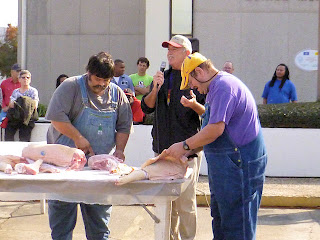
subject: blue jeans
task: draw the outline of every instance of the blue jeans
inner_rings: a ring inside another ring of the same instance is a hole
[[[65,202],[54,200],[49,200],[48,204],[49,222],[51,230],[51,236],[53,240],[71,240],[74,227],[75,227],[77,218],[77,207],[78,203],[73,203]],[[112,206],[108,205],[100,205],[94,204],[92,205],[88,204],[80,203],[80,206],[85,227],[86,234],[87,240],[108,240],[110,232],[108,228],[108,224],[110,217]]]
[[[231,145],[228,141],[228,136],[224,133],[222,137],[223,141],[221,145],[217,148],[205,146],[204,150],[208,164],[208,174],[211,197],[211,215],[213,218],[212,224],[214,240],[251,240],[255,239],[257,220],[257,215],[261,200],[264,180],[264,174],[267,160],[261,132],[256,139],[243,147],[237,148]]]

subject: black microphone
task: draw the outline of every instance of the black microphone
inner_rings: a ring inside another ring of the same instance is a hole
[[[160,67],[160,71],[163,72],[164,72],[164,71],[166,67],[166,62],[164,61],[162,61]],[[157,84],[157,88],[159,88],[159,84]]]
[[[164,72],[164,71],[166,67],[166,62],[164,61],[163,60],[160,66],[160,71],[163,72]]]

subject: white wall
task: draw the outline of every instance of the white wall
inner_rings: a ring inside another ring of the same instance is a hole
[[[268,162],[266,172],[266,176],[281,177],[320,177],[320,149],[319,145],[320,141],[320,129],[294,129],[272,128],[263,128],[263,133],[265,140],[268,156]],[[138,125],[134,127],[134,132],[130,137],[125,152],[127,157],[126,162],[130,165],[139,166],[148,158],[153,157],[151,132],[152,126]],[[200,174],[207,175],[207,165],[205,156],[203,155],[200,171]]]
[[[22,3],[26,3],[26,28],[25,49],[26,62],[25,66],[32,74],[32,81],[31,85],[38,89],[39,93],[40,102],[44,104],[48,104],[55,89],[55,83],[56,79],[60,74],[64,73],[70,76],[79,75],[84,73],[90,56],[101,51],[106,51],[110,53],[114,59],[120,58],[126,63],[126,74],[136,73],[137,69],[136,62],[138,58],[145,55],[145,0],[136,0],[132,1],[126,0],[65,0],[61,1],[53,0],[47,0],[43,1],[35,0],[19,0],[19,31],[18,62],[23,62],[21,31],[22,17]]]
[[[281,177],[320,177],[320,149],[319,145],[320,141],[320,129],[300,129],[268,128],[263,128],[263,133],[267,149],[268,157],[268,162],[266,172],[266,176]],[[126,164],[138,167],[148,159],[153,157],[151,132],[152,126],[148,125],[135,125],[133,133],[130,136],[125,150],[126,160]],[[40,142],[46,140],[46,134],[49,124],[45,123],[36,123],[36,126],[32,132],[31,141]],[[207,175],[207,164],[204,154],[203,156],[200,171],[200,175]],[[16,146],[20,146],[18,142]]]
[[[318,50],[318,22],[319,1],[303,0],[261,0],[257,1],[245,0],[204,0],[200,1],[194,1],[194,37],[198,38],[200,43],[200,52],[210,58],[218,69],[221,69],[223,64],[227,59],[234,63],[235,70],[234,74],[240,78],[249,88],[252,92],[257,102],[262,103],[262,93],[265,83],[271,79],[277,65],[283,63],[288,65],[290,72],[290,78],[297,88],[298,100],[304,102],[311,101],[315,101],[317,96],[317,71],[305,71],[298,68],[295,64],[294,60],[297,53],[303,50],[311,49]]]
[[[295,177],[320,177],[320,149],[319,145],[320,141],[320,129],[282,128],[263,128],[263,133],[267,149],[268,157],[268,163],[266,171],[266,176]]]
[[[162,47],[162,42],[169,40],[170,34],[169,30],[170,18],[170,14],[169,10],[170,2],[169,0],[146,0],[146,7],[145,46],[145,56],[150,60],[150,66],[148,70],[148,74],[152,76],[159,70],[162,61],[168,61],[166,56],[167,50]],[[168,62],[167,67],[168,69]]]
[[[69,0],[61,1],[49,0],[45,1],[33,0],[27,0],[27,51],[26,66],[33,74],[33,85],[39,90],[41,102],[47,104],[55,88],[54,82],[57,76],[64,72],[69,75],[77,75],[83,73],[89,57],[98,51],[102,50],[109,51],[114,58],[122,58],[126,63],[128,74],[136,71],[136,60],[142,55],[148,57],[151,65],[147,73],[153,75],[159,68],[161,61],[166,60],[166,50],[161,47],[162,42],[169,39],[170,33],[170,0],[109,0]],[[209,57],[220,70],[225,60],[233,60],[235,67],[235,75],[245,82],[252,92],[257,102],[262,103],[261,95],[266,82],[270,80],[277,65],[283,61],[289,66],[291,79],[296,84],[299,101],[316,101],[317,71],[304,71],[295,66],[294,59],[296,54],[302,50],[311,49],[318,50],[318,21],[319,1],[311,0],[261,0],[257,1],[247,0],[203,0],[193,1],[194,7],[193,37],[198,38],[200,42],[200,52]],[[18,61],[21,62],[21,32],[19,36]],[[21,7],[19,7],[19,26],[21,24]],[[23,1],[19,0],[19,6]]]

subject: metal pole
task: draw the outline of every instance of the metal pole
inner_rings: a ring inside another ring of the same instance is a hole
[[[26,59],[27,55],[27,42],[26,35],[27,21],[26,17],[27,13],[27,0],[21,0],[22,7],[20,8],[22,9],[21,14],[21,52],[21,67],[24,69],[28,68],[27,67]]]
[[[317,92],[317,101],[320,101],[320,63],[319,54],[318,57],[318,71]],[[318,54],[320,50],[320,1],[319,1],[318,18]]]

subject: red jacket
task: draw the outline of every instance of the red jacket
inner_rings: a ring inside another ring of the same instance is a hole
[[[12,77],[10,77],[2,82],[1,85],[2,93],[3,97],[2,108],[8,106],[10,101],[10,97],[14,89],[22,87],[19,81],[16,83],[13,82]]]
[[[133,118],[133,122],[142,123],[145,115],[142,110],[141,107],[141,101],[139,100],[135,97],[133,97],[134,100],[132,104],[131,103],[131,107]]]

